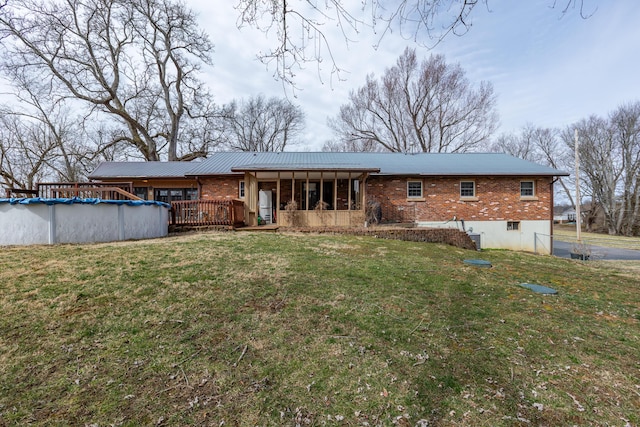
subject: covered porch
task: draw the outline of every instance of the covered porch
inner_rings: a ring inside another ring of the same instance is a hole
[[[253,226],[274,224],[293,227],[311,227],[334,226],[341,227],[362,226],[365,221],[366,181],[370,173],[380,172],[376,169],[348,166],[329,165],[325,167],[303,168],[305,167],[272,169],[268,166],[253,165],[233,168],[233,172],[244,172],[245,219],[246,225]]]

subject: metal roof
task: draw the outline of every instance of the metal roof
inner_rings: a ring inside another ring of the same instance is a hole
[[[241,152],[216,152],[208,159],[198,164],[187,173],[188,176],[218,175],[244,171],[270,171],[339,170],[368,171],[375,175],[455,176],[484,176],[489,175],[516,176],[567,176],[567,173],[545,166],[500,153],[423,153],[415,154],[393,153],[298,152],[269,152],[265,153]]]
[[[103,162],[87,177],[91,179],[120,178],[184,178],[188,171],[194,168],[197,163],[193,162],[183,162],[175,161],[169,162],[150,161],[146,162]]]
[[[239,174],[245,171],[347,171],[368,172],[374,175],[453,176],[568,176],[568,173],[501,153],[426,153],[410,154],[385,152],[379,153],[310,152],[217,152],[207,159],[199,162],[104,162],[89,175],[89,179],[122,178],[176,178],[218,175]]]
[[[232,172],[257,171],[347,171],[370,172],[379,172],[379,168],[362,166],[362,164],[344,163],[307,163],[301,164],[297,163],[283,164],[278,163],[272,164],[266,163],[268,164],[250,164],[231,167]]]

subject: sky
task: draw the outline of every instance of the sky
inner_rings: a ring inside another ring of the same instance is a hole
[[[367,74],[382,75],[385,69],[393,65],[406,46],[416,48],[419,57],[426,58],[433,53],[443,54],[448,63],[459,63],[474,84],[484,81],[492,82],[496,94],[500,126],[496,134],[517,132],[528,123],[538,126],[563,128],[591,115],[605,116],[622,104],[640,100],[640,3],[636,0],[584,0],[584,13],[590,16],[586,19],[581,18],[579,8],[571,8],[563,15],[564,0],[557,0],[560,4],[552,8],[554,0],[491,0],[474,8],[469,32],[462,36],[450,35],[436,47],[424,47],[402,37],[397,32],[385,35],[379,47],[374,48],[380,38],[366,29],[348,43],[333,21],[326,22],[324,29],[338,66],[346,71],[341,81],[331,76],[329,64],[309,65],[297,72],[295,93],[274,78],[274,66],[266,66],[256,59],[257,53],[275,45],[274,35],[265,34],[252,28],[237,29],[238,15],[235,0],[186,0],[187,5],[198,13],[200,24],[215,45],[212,67],[205,67],[202,77],[209,85],[217,103],[222,104],[260,94],[267,96],[287,97],[302,108],[306,116],[306,129],[300,143],[290,149],[300,151],[318,151],[333,135],[327,124],[327,118],[336,116],[341,105],[347,103],[349,92],[363,85]]]

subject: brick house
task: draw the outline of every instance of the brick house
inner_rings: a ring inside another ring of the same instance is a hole
[[[276,153],[220,152],[201,162],[104,162],[90,175],[90,179],[103,181],[128,180],[133,181],[136,194],[143,198],[167,201],[198,199],[243,199],[246,224],[275,223],[280,225],[325,226],[363,226],[368,219],[384,222],[408,222],[421,227],[458,228],[480,236],[482,247],[550,252],[553,218],[553,184],[556,177],[569,175],[557,170],[503,154],[493,153],[438,154],[370,153],[329,153],[286,152]]]

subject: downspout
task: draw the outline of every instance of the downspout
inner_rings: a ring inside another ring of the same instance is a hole
[[[553,249],[554,241],[553,237],[554,225],[554,184],[560,179],[557,177],[551,181],[550,186],[550,199],[551,203],[550,216],[550,255],[553,255]]]

